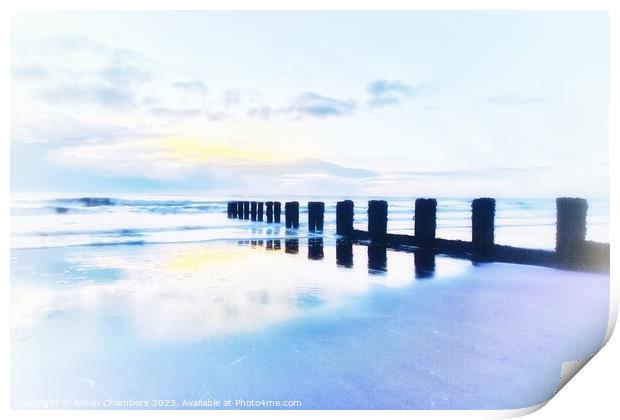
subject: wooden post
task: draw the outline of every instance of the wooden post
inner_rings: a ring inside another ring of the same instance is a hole
[[[436,235],[436,219],[437,199],[426,199],[420,198],[415,200],[414,226],[416,243],[420,246],[429,247],[433,246]]]
[[[250,203],[251,209],[251,219],[252,221],[256,221],[257,219],[257,202],[253,201]]]
[[[480,198],[472,201],[472,244],[475,251],[480,252],[487,252],[494,246],[494,227],[495,205],[495,199],[491,198]]]
[[[232,217],[232,204],[231,202],[227,202],[227,217],[230,218]]]
[[[263,221],[264,205],[264,203],[262,202],[258,202],[257,205],[257,220],[259,221]]]
[[[323,231],[324,219],[324,212],[325,206],[323,202],[308,202],[308,227],[310,232]]]
[[[273,223],[273,212],[274,202],[270,201],[266,202],[266,213],[267,223]]]
[[[354,229],[353,225],[354,213],[354,202],[350,200],[346,200],[337,202],[336,213],[337,234],[340,235],[349,237],[353,235]]]
[[[368,203],[368,230],[371,240],[380,241],[384,241],[387,233],[387,225],[388,203],[383,200],[370,200]]]
[[[557,221],[556,226],[556,252],[558,257],[564,261],[574,261],[582,257],[585,243],[586,231],[586,219],[588,207],[588,203],[585,199],[577,198],[556,198]]]
[[[237,218],[237,210],[238,212],[237,202],[232,202],[230,203],[231,209],[231,218]]]
[[[239,201],[237,203],[237,218],[239,219],[243,219],[244,210],[243,202]]]
[[[275,203],[274,201],[274,223],[281,223],[281,203],[276,201]]]
[[[298,229],[299,225],[299,202],[295,201],[291,202],[285,202],[285,215],[286,227],[289,228]]]
[[[291,228],[292,226],[292,211],[290,208],[290,202],[285,202],[285,222],[286,228]]]
[[[248,201],[244,201],[243,204],[244,212],[244,219],[247,220],[249,219],[250,208],[250,204]]]

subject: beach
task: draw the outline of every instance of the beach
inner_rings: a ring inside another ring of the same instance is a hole
[[[323,237],[263,223],[227,219],[221,209],[208,214],[203,210],[183,215],[186,228],[200,217],[212,229],[172,229],[152,232],[143,217],[143,231],[113,236],[101,216],[97,234],[77,229],[70,235],[66,226],[48,224],[61,235],[40,235],[45,246],[14,246],[11,253],[12,349],[12,406],[19,407],[38,401],[57,401],[60,408],[239,409],[501,409],[529,407],[552,398],[559,381],[562,363],[590,356],[601,347],[606,332],[609,309],[609,275],[521,265],[476,262],[439,255],[399,251],[335,240],[329,209],[326,215],[326,232]],[[109,205],[97,208],[74,204],[77,213],[120,211]],[[178,213],[158,216],[173,225]],[[32,236],[13,233],[14,245]],[[90,239],[82,245],[75,238]],[[59,219],[68,214],[47,215]]]

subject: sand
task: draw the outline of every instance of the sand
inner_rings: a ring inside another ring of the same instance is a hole
[[[304,409],[494,409],[527,407],[551,398],[558,384],[562,362],[585,358],[600,349],[607,327],[609,299],[609,276],[499,263],[479,264],[441,256],[431,259],[388,250],[383,261],[382,250],[372,250],[369,262],[367,246],[352,246],[352,267],[337,264],[333,240],[308,248],[307,239],[300,239],[296,254],[294,243],[259,241],[215,241],[211,243],[67,247],[12,250],[12,403],[15,408],[39,401],[58,400],[59,408],[288,408],[242,404],[238,401],[299,401]]]

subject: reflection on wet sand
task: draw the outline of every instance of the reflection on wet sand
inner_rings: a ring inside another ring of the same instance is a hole
[[[365,292],[373,286],[402,287],[410,285],[415,279],[432,277],[435,269],[435,254],[416,250],[412,261],[410,253],[393,252],[378,244],[354,244],[346,240],[338,240],[334,246],[325,247],[323,238],[286,238],[282,252],[281,240],[238,240],[237,246],[223,245],[196,246],[192,245],[152,247],[147,251],[141,248],[95,249],[91,253],[77,250],[64,259],[63,273],[74,272],[85,278],[82,283],[73,283],[72,287],[40,288],[46,299],[32,300],[32,308],[20,307],[19,313],[29,313],[23,326],[28,329],[41,320],[35,315],[57,310],[64,314],[74,310],[86,317],[108,312],[127,320],[143,335],[158,339],[175,339],[205,337],[255,329],[343,304],[354,296]],[[307,258],[312,261],[331,260],[331,264],[304,264],[302,259],[288,257],[300,254],[301,245],[307,246]],[[468,262],[456,260],[448,264],[442,260],[442,270],[464,270]],[[119,273],[113,280],[102,283],[95,280],[97,273],[108,273],[112,267]],[[43,272],[58,270],[58,266],[53,264],[48,267],[36,267],[32,275],[39,278]],[[354,257],[362,260],[367,253],[367,265],[353,266]],[[269,250],[270,258],[256,251]],[[411,272],[411,263],[415,262],[415,278]],[[17,287],[12,293],[17,299],[20,292]],[[388,252],[392,272],[388,274]],[[38,301],[45,302],[45,309],[37,305]]]
[[[309,238],[308,241],[308,260],[322,260],[324,257],[323,242],[323,238]]]
[[[299,240],[297,239],[289,239],[285,240],[285,252],[289,254],[298,254],[299,250]]]
[[[371,400],[380,408],[429,406],[443,400],[446,408],[458,408],[444,395],[463,395],[464,385],[476,396],[496,392],[499,400],[531,390],[532,378],[544,385],[557,382],[557,374],[548,381],[550,360],[573,360],[590,353],[605,331],[608,312],[608,277],[494,263],[474,269],[469,261],[416,251],[402,252],[361,243],[286,237],[283,251],[272,239],[192,244],[67,248],[12,251],[11,299],[13,390],[17,398],[148,398],[163,396],[180,399],[192,398],[204,390],[217,397],[264,398],[301,398],[311,408],[342,408],[343,397],[347,407],[359,408]],[[441,375],[440,389],[428,391]],[[492,386],[498,382],[515,386],[509,389]],[[575,336],[582,345],[575,350]],[[81,377],[92,386],[82,386]],[[466,399],[465,408],[475,404]]]
[[[349,268],[353,267],[353,243],[349,240],[343,239],[339,239],[336,243],[336,262],[338,266]]]
[[[387,256],[386,247],[383,245],[372,243],[368,244],[368,272],[371,274],[379,274],[383,273],[387,271]]]
[[[434,274],[435,268],[435,254],[432,250],[424,249],[417,249],[414,253],[415,277],[418,279],[423,279],[432,278]]]
[[[270,251],[275,250],[280,250],[281,248],[281,240],[277,239],[278,240],[267,240],[266,243],[266,249]]]

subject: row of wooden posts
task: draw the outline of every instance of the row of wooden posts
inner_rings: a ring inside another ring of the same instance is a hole
[[[586,230],[587,200],[579,198],[558,198],[556,202],[557,212],[556,253],[577,253],[581,245],[585,243]],[[479,198],[473,200],[471,206],[472,233],[471,244],[474,249],[481,252],[494,246],[494,224],[496,203],[494,198]],[[436,232],[437,200],[430,198],[415,199],[414,222],[415,244],[420,247],[433,247],[436,243]],[[252,201],[233,201],[228,203],[228,217],[256,221],[263,221],[265,212],[267,223],[281,223],[281,203],[277,201],[260,202]],[[367,233],[370,240],[383,241],[387,238],[388,202],[383,200],[369,200],[368,205],[368,228]],[[354,204],[352,200],[337,201],[336,212],[336,234],[346,237],[354,237],[356,231],[353,224],[354,216]],[[312,201],[307,203],[308,215],[308,231],[313,232],[323,232],[325,206],[323,202]],[[299,229],[299,201],[285,202],[285,222],[287,228]]]

